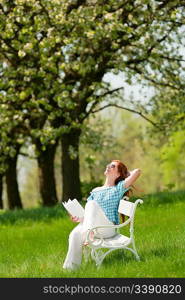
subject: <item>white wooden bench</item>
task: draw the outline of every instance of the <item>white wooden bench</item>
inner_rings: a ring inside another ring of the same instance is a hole
[[[104,259],[109,253],[118,249],[125,249],[131,251],[135,256],[137,260],[141,260],[137,252],[134,239],[134,220],[136,209],[138,204],[142,204],[144,200],[138,199],[133,203],[129,201],[129,197],[125,196],[120,202],[118,212],[129,217],[124,223],[118,225],[114,225],[102,226],[95,227],[88,231],[87,238],[87,245],[83,247],[85,259],[87,261],[91,254],[91,258],[95,261],[97,267],[101,267],[100,266]],[[113,237],[109,238],[103,238],[98,231],[99,228],[116,228],[116,233]],[[126,226],[128,225],[130,234],[127,236],[120,234],[119,229]],[[95,237],[91,240],[90,236],[92,236],[91,232],[93,232]],[[101,249],[107,249],[106,250]]]

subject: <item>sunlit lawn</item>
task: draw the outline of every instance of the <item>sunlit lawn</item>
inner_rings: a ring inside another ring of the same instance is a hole
[[[185,211],[184,192],[171,193],[163,193],[144,197],[144,204],[137,208],[135,223],[135,240],[137,249],[141,258],[140,262],[136,261],[132,253],[125,250],[118,250],[113,252],[107,257],[98,271],[93,261],[87,264],[83,262],[81,267],[78,271],[72,272],[62,271],[62,265],[67,251],[68,243],[68,236],[75,224],[71,222],[61,206],[53,208],[42,208],[28,209],[23,211],[5,212],[0,212],[0,277],[82,277],[180,277],[185,277]]]

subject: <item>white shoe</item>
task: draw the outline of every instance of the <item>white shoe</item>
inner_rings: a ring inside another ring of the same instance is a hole
[[[74,263],[70,263],[72,264],[67,264],[69,265],[65,264],[63,265],[63,269],[67,270],[68,271],[73,271],[77,270],[80,266]]]

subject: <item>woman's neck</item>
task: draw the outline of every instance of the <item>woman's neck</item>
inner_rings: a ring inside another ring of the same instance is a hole
[[[106,178],[104,185],[104,186],[108,187],[109,186],[114,186],[115,184],[115,180],[111,178]]]

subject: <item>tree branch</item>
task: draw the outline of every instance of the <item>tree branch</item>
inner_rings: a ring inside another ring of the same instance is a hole
[[[107,91],[103,94],[101,95],[97,95],[96,98],[101,98],[114,93],[115,92],[119,91],[120,90],[124,88],[122,87],[118,87],[120,88],[117,88],[113,90]]]
[[[87,113],[86,114],[84,118],[83,119],[83,120],[87,118],[92,111],[93,113],[93,108],[99,103],[99,99],[102,98],[103,98],[108,95],[113,94],[113,93],[118,91],[124,88],[122,87],[120,87],[113,90],[109,91],[106,91],[104,94],[100,95],[96,95],[96,99],[93,103],[91,107]]]
[[[144,79],[149,80],[147,81],[154,83],[152,84],[166,87],[169,87],[176,90],[179,90],[179,86],[177,86],[167,83],[157,81],[144,74],[142,70],[141,70],[135,66],[126,66],[130,69],[143,76]]]
[[[96,113],[108,107],[115,107],[121,109],[126,110],[128,111],[139,115],[147,121],[157,128],[161,130],[161,128],[156,124],[158,123],[155,123],[147,117],[145,115],[144,116],[142,112],[136,111],[136,110],[125,107],[115,104],[108,104],[96,110],[90,112],[92,113]]]

